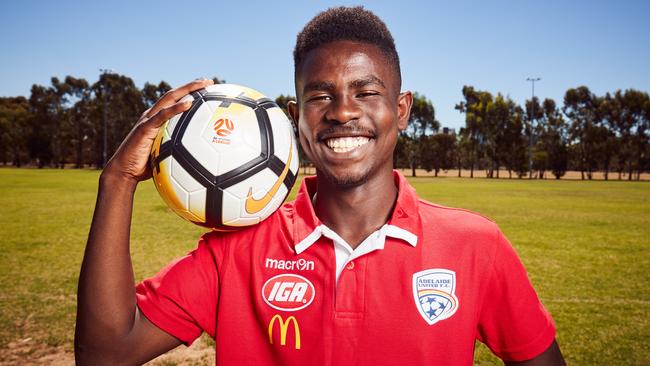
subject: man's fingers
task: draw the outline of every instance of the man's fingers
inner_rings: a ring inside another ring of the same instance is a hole
[[[148,112],[147,117],[151,117],[155,115],[164,108],[176,102],[186,95],[192,92],[206,87],[215,83],[210,79],[200,79],[191,82],[180,87],[172,89],[163,95]]]
[[[153,116],[146,121],[147,123],[151,124],[153,128],[158,128],[165,122],[175,115],[183,112],[189,109],[192,104],[192,100],[188,101],[183,101],[177,102],[169,106],[165,107],[161,109]]]

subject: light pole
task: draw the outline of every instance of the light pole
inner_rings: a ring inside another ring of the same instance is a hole
[[[102,92],[102,107],[103,129],[103,140],[102,163],[102,168],[106,167],[107,159],[107,129],[106,106],[106,89],[104,85],[105,84],[101,84]],[[100,68],[99,70],[101,74],[100,77],[101,82],[101,75],[109,74],[113,73],[113,70]]]
[[[530,122],[529,139],[529,148],[528,152],[529,168],[529,179],[532,179],[532,159],[533,137],[533,130],[535,118],[535,82],[541,80],[540,76],[533,78],[527,78],[526,80],[532,82],[532,87],[531,110]]]

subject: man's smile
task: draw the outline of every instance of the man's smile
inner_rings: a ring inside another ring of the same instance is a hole
[[[317,140],[324,144],[335,153],[346,153],[366,145],[370,140],[376,137],[372,130],[360,126],[355,122],[351,122],[351,126],[344,127],[342,126],[333,126],[319,132],[317,136]]]
[[[370,141],[370,138],[366,137],[333,137],[325,140],[326,145],[336,153],[345,153],[360,147],[364,145]]]

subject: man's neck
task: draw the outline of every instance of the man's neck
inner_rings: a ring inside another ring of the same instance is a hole
[[[314,208],[317,217],[328,227],[333,230],[354,249],[367,237],[386,223],[391,215],[398,191],[392,175],[392,170],[387,174],[368,181],[361,185],[353,187],[341,187],[333,184],[322,177],[317,177],[317,192],[313,198]]]

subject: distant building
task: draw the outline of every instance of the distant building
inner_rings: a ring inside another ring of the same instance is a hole
[[[444,127],[443,126],[441,133],[447,135],[455,135],[456,133],[454,128]]]

